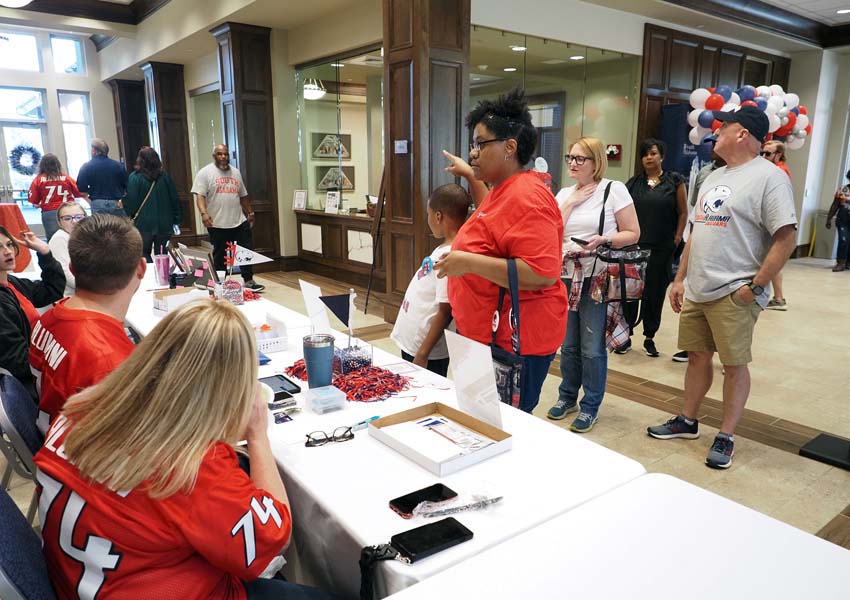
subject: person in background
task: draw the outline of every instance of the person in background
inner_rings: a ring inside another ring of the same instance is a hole
[[[537,131],[532,122],[524,91],[517,89],[492,101],[480,101],[467,117],[466,124],[473,129],[468,162],[443,150],[450,163],[446,171],[468,181],[476,209],[457,234],[451,250],[436,263],[437,277],[448,277],[448,295],[457,329],[463,336],[488,345],[492,343],[494,316],[498,306],[500,288],[508,288],[508,259],[515,259],[519,290],[520,338],[523,367],[519,404],[521,410],[531,412],[538,403],[542,386],[566,326],[567,300],[563,285],[559,279],[563,225],[554,197],[536,172],[526,170],[537,143]],[[509,294],[497,319],[496,345],[513,352],[510,312],[512,307]]]
[[[70,236],[77,224],[86,217],[85,209],[77,202],[66,202],[57,209],[58,231],[50,238],[49,246],[54,258],[61,264],[66,281],[64,296],[70,296],[74,294],[75,288],[75,277],[70,268],[70,258],[68,249]]]
[[[769,299],[769,282],[787,260],[796,244],[796,217],[790,180],[757,155],[769,128],[768,116],[756,107],[745,106],[734,112],[714,111],[714,118],[721,121],[715,150],[728,163],[708,176],[700,189],[693,231],[686,245],[681,264],[669,293],[672,309],[680,314],[679,347],[689,352],[682,412],[665,423],[647,428],[648,435],[658,439],[699,438],[699,408],[712,384],[714,353],[718,353],[724,370],[722,423],[705,460],[707,466],[719,469],[730,468],[734,454],[734,431],[743,413],[750,389],[749,363],[753,360],[751,350],[754,327],[761,311]]]
[[[128,174],[123,164],[108,157],[109,149],[108,144],[100,138],[91,138],[91,153],[92,159],[84,164],[81,168],[77,178],[77,184],[79,189],[89,201],[92,214],[104,212],[119,216],[127,216],[122,207],[122,200],[127,193]]]
[[[146,266],[141,254],[141,237],[128,219],[102,213],[85,219],[74,229],[69,242],[70,267],[75,276],[76,290],[74,296],[59,301],[35,323],[30,337],[29,362],[36,379],[39,402],[38,425],[43,434],[71,395],[100,381],[126,359],[135,347],[124,331],[124,320],[131,301],[145,274]]]
[[[562,240],[564,257],[561,274],[568,293],[569,305],[568,322],[561,346],[560,368],[562,380],[558,390],[558,399],[546,414],[549,419],[560,420],[570,413],[581,410],[569,429],[578,433],[589,432],[595,425],[606,388],[608,359],[607,340],[609,304],[595,302],[590,294],[592,277],[605,271],[605,264],[594,259],[593,250],[602,245],[620,248],[636,243],[640,235],[640,228],[632,199],[623,183],[604,178],[608,163],[604,143],[597,138],[583,137],[574,143],[565,157],[570,176],[577,184],[558,191],[557,198],[565,225]],[[600,217],[603,217],[602,235],[598,234]],[[578,398],[580,387],[585,393],[579,405]],[[610,192],[605,200],[606,188]]]
[[[225,247],[228,242],[235,242],[244,248],[253,249],[252,229],[255,222],[255,216],[240,171],[229,164],[230,154],[227,146],[221,144],[215,146],[213,156],[214,162],[203,167],[197,174],[191,191],[196,197],[197,206],[213,247],[213,256],[215,270],[225,270]],[[239,267],[245,287],[255,292],[262,292],[266,287],[253,281],[253,267],[247,265]]]
[[[438,278],[433,265],[445,254],[451,250],[453,240],[466,220],[472,200],[468,192],[458,184],[446,184],[434,190],[429,199],[427,208],[428,224],[434,237],[442,242],[422,263],[409,284],[390,338],[400,347],[403,359],[443,376],[447,376],[449,359],[444,333],[452,320],[452,312],[448,298],[446,278]]]
[[[832,270],[834,272],[839,272],[850,269],[850,170],[846,174],[848,183],[836,191],[833,202],[828,212],[826,223],[826,228],[830,230],[833,216],[834,217],[838,234],[837,261]]]
[[[788,177],[790,182],[792,178],[790,171],[786,164],[786,148],[783,142],[776,140],[772,140],[765,143],[762,148],[760,155],[780,168]],[[783,276],[781,271],[774,276],[771,282],[773,290],[773,298],[770,299],[766,308],[772,310],[787,311],[787,304],[782,287],[783,281]]]
[[[666,146],[663,141],[651,138],[642,143],[639,150],[644,173],[633,177],[626,183],[626,187],[633,200],[640,227],[640,247],[651,251],[647,264],[644,289],[638,314],[638,303],[626,303],[624,310],[630,323],[643,322],[644,346],[645,355],[657,358],[660,354],[655,345],[654,337],[660,326],[667,287],[672,279],[672,268],[673,256],[682,239],[688,216],[684,178],[674,171],[663,171],[662,167]],[[619,355],[631,350],[631,339],[627,344],[616,350]]]
[[[182,216],[181,208],[176,188],[170,177],[163,169],[159,155],[152,147],[141,147],[136,161],[137,169],[129,175],[127,194],[124,200],[124,209],[142,235],[142,254],[148,263],[152,263],[152,248],[154,254],[163,254],[176,226],[178,231]]]
[[[61,266],[52,255],[48,245],[31,232],[21,232],[21,239],[14,238],[4,227],[0,226],[0,368],[6,369],[26,387],[33,397],[37,398],[28,358],[29,339],[33,326],[39,318],[38,308],[46,306],[62,297],[65,281]],[[19,251],[36,250],[42,279],[36,281],[12,276]]]
[[[46,153],[41,159],[38,165],[38,172],[31,184],[28,197],[30,203],[41,209],[41,217],[45,232],[45,239],[49,242],[60,226],[57,221],[57,211],[63,203],[72,202],[81,195],[76,183],[69,175],[62,172],[62,166],[57,156],[51,153]]]

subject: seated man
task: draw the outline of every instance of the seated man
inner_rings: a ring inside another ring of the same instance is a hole
[[[112,371],[130,355],[134,346],[125,333],[123,322],[131,300],[145,274],[146,264],[142,254],[142,238],[130,220],[101,212],[85,219],[76,226],[69,240],[70,269],[76,279],[75,295],[58,302],[37,321],[31,332],[29,358],[39,394],[38,428],[44,433],[71,395],[98,382]]]

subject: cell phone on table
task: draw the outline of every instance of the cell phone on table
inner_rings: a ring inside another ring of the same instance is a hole
[[[281,374],[276,374],[272,376],[260,378],[259,381],[269,386],[274,391],[274,401],[269,403],[269,407],[273,409],[282,407],[281,402],[292,398],[293,394],[299,393],[302,388]]]
[[[473,533],[454,518],[448,517],[437,522],[427,524],[393,536],[390,541],[391,546],[412,563],[469,540],[473,538]]]
[[[581,245],[585,245],[589,244],[589,242],[583,239],[575,237],[571,237],[570,239],[574,242]]]
[[[456,497],[458,494],[443,484],[439,483],[410,493],[391,500],[389,503],[390,508],[404,518],[408,519],[413,517],[413,512],[417,505],[424,501],[435,502],[442,502]]]

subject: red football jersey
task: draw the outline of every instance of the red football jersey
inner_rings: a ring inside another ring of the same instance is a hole
[[[288,509],[263,490],[256,488],[247,474],[239,467],[234,449],[219,442],[204,457],[195,486],[190,494],[177,493],[165,499],[155,500],[142,491],[116,493],[86,479],[64,458],[63,445],[69,423],[60,415],[50,429],[44,445],[35,458],[40,489],[39,515],[42,526],[43,550],[53,585],[60,600],[106,598],[117,600],[136,600],[143,598],[242,600],[246,595],[241,581],[254,580],[283,549],[291,533],[291,519]]]
[[[30,340],[29,360],[39,394],[39,429],[44,433],[51,422],[59,413],[69,397],[85,388],[97,383],[116,368],[132,353],[134,346],[125,333],[123,324],[109,315],[92,311],[72,309],[65,306],[67,297],[47,311],[33,327]]]
[[[29,190],[29,201],[35,206],[40,208],[44,211],[56,210],[65,202],[73,201],[75,198],[80,197],[80,193],[74,180],[69,176],[64,174],[56,177],[43,175],[37,176],[33,180]]]

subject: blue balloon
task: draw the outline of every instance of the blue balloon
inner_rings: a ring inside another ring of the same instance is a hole
[[[768,103],[766,99],[762,97],[759,97],[755,99],[755,101],[759,110],[763,111],[767,108]]]
[[[790,112],[793,112],[794,114],[799,116],[799,108],[795,106],[791,110],[790,108]]]
[[[756,93],[755,87],[749,85],[745,85],[737,92],[742,102],[748,100],[754,100]]]
[[[728,102],[731,98],[732,90],[729,86],[725,85],[720,85],[715,89],[715,93],[716,93],[722,96],[724,100],[724,102]]]
[[[710,129],[713,123],[714,119],[713,111],[709,110],[703,110],[698,117],[698,121],[699,125],[706,129]]]

